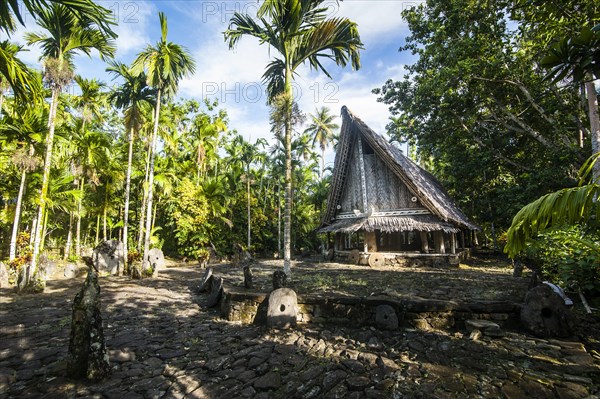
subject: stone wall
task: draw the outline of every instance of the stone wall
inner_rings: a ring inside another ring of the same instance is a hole
[[[470,249],[459,249],[456,254],[434,254],[412,253],[408,252],[402,253],[396,253],[380,252],[385,258],[385,266],[393,268],[397,267],[401,268],[406,267],[459,267],[460,261],[470,258]],[[344,263],[348,263],[348,258],[351,251],[335,251],[335,260]],[[368,253],[362,253],[359,264],[368,265]]]
[[[409,297],[372,296],[368,297],[334,297],[304,296],[298,295],[298,315],[297,320],[299,324],[316,323],[327,323],[339,325],[366,326],[375,325],[375,311],[378,305],[390,305],[395,311],[401,326],[415,328],[421,330],[445,330],[453,328],[464,328],[464,320],[483,319],[493,321],[501,326],[517,324],[521,305],[510,302],[498,301],[475,301],[471,302],[449,301]],[[264,324],[266,320],[266,311],[268,300],[268,294],[239,291],[230,287],[225,287],[220,305],[222,317],[230,321],[236,321],[246,324]]]

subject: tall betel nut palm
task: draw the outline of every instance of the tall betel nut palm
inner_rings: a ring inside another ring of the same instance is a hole
[[[150,144],[150,150],[148,184],[148,197],[143,257],[143,270],[149,270],[149,263],[147,259],[150,244],[150,236],[152,224],[152,202],[154,178],[154,171],[155,149],[157,140],[161,102],[161,96],[168,98],[176,93],[179,81],[184,77],[193,74],[195,70],[195,62],[186,48],[174,43],[167,41],[167,20],[164,13],[159,12],[159,17],[161,28],[161,40],[154,46],[147,46],[145,50],[140,53],[132,66],[132,73],[138,74],[146,73],[148,85],[156,89],[156,101],[154,115],[154,127]]]
[[[323,179],[324,173],[324,166],[325,148],[333,141],[334,135],[334,131],[340,127],[334,122],[335,115],[330,114],[330,109],[327,107],[322,107],[316,110],[315,114],[311,114],[310,117],[311,121],[309,125],[305,130],[305,133],[309,133],[312,137],[312,144],[314,149],[315,144],[318,143],[321,150],[321,161],[320,178]]]
[[[128,142],[128,157],[125,187],[125,197],[123,217],[123,231],[122,238],[124,246],[124,253],[128,254],[128,238],[129,216],[131,181],[133,158],[133,149],[134,137],[139,131],[144,121],[144,116],[143,108],[152,106],[153,102],[154,92],[147,84],[145,74],[134,75],[129,67],[124,64],[119,62],[115,62],[106,70],[123,79],[123,83],[111,93],[110,98],[117,108],[124,109],[124,118],[125,128],[129,131]],[[125,269],[128,270],[127,259],[125,255]]]
[[[47,200],[54,136],[56,114],[58,106],[59,96],[64,87],[72,81],[74,74],[74,66],[72,61],[75,54],[82,53],[90,56],[93,49],[97,50],[102,58],[113,57],[115,50],[114,41],[101,30],[91,17],[73,13],[69,8],[53,3],[50,7],[39,11],[37,23],[46,32],[40,33],[27,33],[25,37],[29,44],[40,44],[42,51],[42,58],[44,69],[44,80],[51,90],[52,94],[48,122],[48,133],[45,141],[46,151],[39,200],[37,219],[38,223],[34,232],[34,248],[31,263],[27,270],[24,283],[28,284],[35,273],[37,260],[40,250],[42,227]]]
[[[288,98],[281,103],[286,106],[285,113],[291,117],[285,118],[284,134],[285,150],[285,198],[284,221],[284,272],[289,275],[291,271],[291,221],[292,199],[292,153],[291,148],[293,95],[292,90],[292,81],[297,68],[306,62],[314,69],[322,71],[327,77],[331,78],[321,61],[328,59],[343,67],[350,63],[354,70],[360,69],[360,56],[359,51],[363,48],[356,24],[347,18],[337,17],[327,18],[328,9],[324,0],[265,0],[261,5],[255,18],[245,14],[235,13],[230,22],[229,27],[224,34],[231,50],[234,48],[242,37],[246,35],[256,37],[261,45],[265,43],[279,53],[268,65],[262,77],[267,86],[269,104],[278,96],[282,95]]]

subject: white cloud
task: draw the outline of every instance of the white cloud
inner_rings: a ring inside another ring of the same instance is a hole
[[[155,14],[155,8],[153,4],[145,1],[136,1],[134,2],[115,2],[110,8],[115,15],[115,19],[118,24],[114,29],[118,36],[116,40],[117,50],[117,58],[125,56],[129,54],[139,52],[146,44],[151,42],[148,33],[148,19]]]
[[[180,82],[181,94],[195,98],[216,97],[230,115],[230,125],[246,137],[250,134],[253,139],[260,137],[271,139],[268,118],[269,113],[264,92],[259,93],[262,75],[268,62],[276,55],[276,51],[260,44],[256,38],[243,37],[233,51],[229,50],[222,34],[235,10],[252,14],[256,8],[256,1],[242,0],[234,2],[203,2],[201,6],[194,8],[185,3],[176,3],[176,9],[199,23],[194,36],[186,40],[195,42],[190,45],[197,64],[197,74]],[[342,105],[346,105],[376,131],[383,133],[389,116],[387,106],[376,101],[377,96],[371,93],[372,88],[379,87],[389,78],[397,79],[401,76],[403,64],[397,61],[398,33],[407,27],[400,15],[403,8],[417,2],[372,0],[348,0],[338,3],[330,0],[331,15],[348,17],[358,23],[361,36],[366,48],[362,55],[364,65],[374,65],[369,68],[351,72],[349,66],[343,70],[333,64],[328,70],[335,76],[333,81],[320,72],[310,70],[309,66],[301,66],[295,79],[296,98],[302,111],[306,113],[313,113],[317,107],[328,106],[334,114],[338,114]],[[385,50],[378,60],[372,59],[376,52],[373,48],[385,41],[393,42],[389,50]]]
[[[339,3],[339,10],[336,11],[336,16],[341,16],[346,17],[358,24],[358,29],[365,47],[369,48],[382,38],[388,36],[392,33],[397,33],[401,30],[406,29],[406,22],[401,18],[401,13],[404,9],[418,5],[422,1],[414,0],[401,0],[397,1],[381,0],[347,0]]]

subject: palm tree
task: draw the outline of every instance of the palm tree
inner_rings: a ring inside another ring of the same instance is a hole
[[[258,11],[256,20],[248,15],[237,13],[231,18],[229,27],[224,34],[230,48],[234,48],[243,35],[255,36],[261,43],[266,43],[278,52],[279,56],[269,63],[262,79],[266,83],[270,103],[279,95],[283,95],[282,110],[287,117],[284,124],[286,164],[285,171],[284,250],[284,270],[289,276],[291,257],[291,219],[292,197],[292,160],[291,147],[293,98],[292,81],[298,67],[308,61],[311,67],[322,72],[331,77],[320,61],[327,58],[344,67],[349,61],[354,69],[360,69],[360,58],[359,51],[362,47],[356,23],[346,18],[326,18],[327,7],[323,5],[324,0],[272,0],[263,2]]]
[[[146,84],[146,77],[144,73],[136,75],[131,72],[131,69],[124,64],[119,62],[115,62],[108,67],[107,71],[113,73],[117,77],[123,79],[123,83],[111,93],[110,98],[117,108],[124,109],[125,123],[126,130],[129,131],[128,142],[128,157],[125,187],[125,199],[123,217],[123,232],[122,239],[124,247],[125,259],[125,268],[127,271],[128,238],[129,216],[131,181],[133,158],[133,149],[134,137],[139,134],[139,131],[144,121],[144,114],[143,109],[153,105],[152,98],[155,92]]]
[[[105,154],[108,147],[108,143],[100,133],[86,131],[86,124],[90,123],[94,119],[102,122],[102,108],[106,103],[106,93],[101,90],[107,86],[104,83],[95,79],[86,79],[79,76],[75,76],[75,80],[81,90],[81,94],[75,98],[74,105],[80,110],[81,116],[81,122],[77,133],[73,136],[77,137],[73,142],[76,152],[79,156],[75,158],[80,164],[82,171],[79,183],[81,191],[77,208],[77,215],[75,245],[76,256],[81,256],[81,225],[82,203],[84,196],[85,176],[86,172],[96,164],[99,156],[101,157]]]
[[[146,213],[146,226],[143,256],[143,268],[148,269],[147,257],[150,245],[151,222],[155,151],[158,133],[161,100],[161,96],[168,97],[176,93],[179,81],[184,77],[195,72],[195,63],[187,49],[177,44],[167,41],[167,35],[168,29],[166,15],[159,11],[159,17],[161,28],[161,40],[154,46],[147,46],[145,50],[139,54],[132,66],[133,73],[138,75],[146,71],[148,85],[156,89],[156,100],[154,116],[154,127],[150,147],[148,190],[148,201]]]
[[[42,48],[42,58],[44,62],[44,77],[52,92],[48,124],[48,133],[46,137],[46,151],[39,199],[38,212],[31,266],[27,271],[26,279],[28,283],[36,270],[36,263],[40,248],[42,227],[40,221],[44,220],[44,214],[46,205],[52,157],[56,114],[60,91],[72,80],[74,67],[72,61],[75,54],[79,52],[90,55],[92,50],[96,49],[102,57],[113,56],[115,48],[112,40],[103,34],[94,21],[90,18],[75,14],[66,7],[54,4],[50,7],[40,11],[38,23],[47,33],[28,33],[25,37],[29,44],[39,43]]]
[[[83,200],[85,196],[85,191],[86,177],[94,186],[99,186],[99,175],[110,158],[108,154],[110,147],[110,141],[106,134],[98,132],[86,130],[82,129],[83,121],[78,121],[75,131],[70,139],[70,144],[73,148],[73,158],[78,167],[79,186],[80,194],[78,198],[75,243],[76,256],[81,256],[81,220],[84,212],[83,207]]]
[[[60,4],[67,8],[72,13],[91,19],[94,24],[97,25],[104,35],[114,38],[116,38],[116,34],[111,29],[111,25],[114,25],[113,18],[111,11],[98,5],[92,0],[23,0],[18,2],[11,0],[2,0],[0,3],[0,29],[9,34],[16,29],[15,18],[23,25],[25,24],[21,11],[21,5],[24,5],[28,12],[37,20],[42,17],[43,13],[53,5]]]
[[[38,102],[41,98],[42,88],[39,79],[37,79],[36,74],[29,70],[25,64],[16,55],[22,50],[21,46],[12,43],[6,40],[0,42],[0,116],[2,112],[4,96],[5,91],[11,87],[16,98],[23,102]]]
[[[312,144],[313,146],[318,142],[321,152],[321,160],[320,179],[323,179],[324,171],[324,156],[326,147],[333,142],[334,130],[338,130],[339,126],[333,122],[335,116],[330,114],[330,109],[327,107],[322,107],[316,110],[315,114],[310,114],[311,124],[305,129],[305,133],[310,133],[313,138]]]
[[[250,250],[251,244],[251,197],[250,186],[254,181],[251,170],[251,164],[260,160],[264,160],[266,155],[259,150],[260,147],[264,148],[267,143],[264,138],[257,139],[255,143],[251,144],[243,139],[242,136],[237,136],[236,139],[239,138],[238,143],[240,147],[240,157],[239,159],[244,169],[244,173],[241,177],[241,181],[246,183],[247,195],[247,249]]]
[[[21,171],[21,181],[18,192],[9,251],[9,261],[15,260],[16,254],[17,238],[19,230],[20,221],[26,185],[27,173],[32,171],[39,165],[34,155],[35,150],[33,142],[39,142],[41,137],[45,135],[47,128],[47,108],[29,104],[23,104],[22,108],[12,112],[12,116],[5,119],[4,125],[0,127],[0,130],[6,131],[11,135],[15,135],[17,140],[27,143],[23,147],[23,151],[16,153],[13,157],[13,162]],[[28,150],[24,149],[29,146]]]

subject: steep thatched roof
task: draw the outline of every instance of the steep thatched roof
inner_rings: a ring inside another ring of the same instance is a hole
[[[442,230],[448,232],[455,232],[462,228],[474,230],[478,229],[457,207],[435,177],[403,155],[401,151],[372,130],[361,120],[350,112],[345,105],[342,109],[342,124],[340,140],[336,154],[332,179],[328,200],[327,209],[319,232],[330,232],[337,231],[344,232],[381,230],[387,232],[413,230],[429,231]],[[345,183],[351,151],[357,140],[358,135],[373,149],[375,153],[395,175],[399,178],[427,209],[432,215],[392,216],[373,216],[365,215],[361,218],[336,220],[337,205],[340,201]]]

